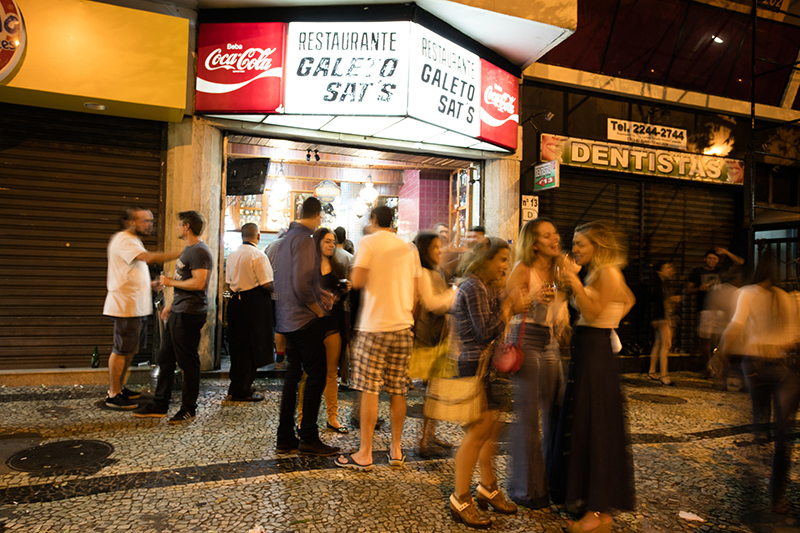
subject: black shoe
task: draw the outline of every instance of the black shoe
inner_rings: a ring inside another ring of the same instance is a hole
[[[339,447],[329,446],[323,443],[322,441],[310,442],[301,441],[298,450],[301,455],[330,456],[337,454],[340,449]]]
[[[125,410],[129,410],[136,409],[139,405],[129,400],[122,392],[113,397],[107,397],[105,401],[105,405],[110,408],[114,409]]]
[[[138,417],[151,417],[162,418],[166,417],[167,413],[167,407],[162,408],[153,403],[150,403],[140,408],[133,412],[133,416]]]
[[[140,392],[133,391],[127,388],[123,388],[121,394],[129,400],[133,400],[138,399],[142,396]]]
[[[178,412],[169,419],[169,424],[176,424],[193,420],[195,417],[195,413],[182,408]]]
[[[293,439],[295,440],[285,443],[277,443],[276,448],[277,453],[285,454],[297,452],[300,442],[298,439]]]
[[[229,396],[229,401],[236,402],[259,402],[264,400],[264,396],[259,393],[253,393],[249,396],[245,397],[239,397]]]

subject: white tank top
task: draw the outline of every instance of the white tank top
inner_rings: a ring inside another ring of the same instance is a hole
[[[602,329],[614,329],[618,328],[621,319],[624,306],[622,302],[618,302],[612,301],[607,305],[595,319],[590,322],[581,315],[576,325],[581,326],[587,326]],[[598,292],[591,287],[585,287],[584,289],[591,297],[595,297]],[[574,303],[573,297],[573,306],[578,307]]]

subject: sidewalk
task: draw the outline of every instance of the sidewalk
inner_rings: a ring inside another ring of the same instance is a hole
[[[257,388],[265,393],[266,401],[252,404],[225,402],[227,380],[207,377],[201,384],[200,406],[196,420],[180,425],[168,425],[165,419],[141,419],[102,407],[104,386],[0,387],[0,460],[0,531],[29,532],[228,532],[245,533],[257,525],[271,532],[446,532],[470,530],[451,521],[445,509],[453,481],[453,458],[448,456],[424,460],[414,453],[421,423],[422,392],[418,389],[409,393],[409,414],[402,440],[409,460],[402,470],[387,466],[388,426],[375,434],[375,469],[368,474],[336,468],[332,459],[276,454],[274,447],[281,379],[258,379]],[[731,379],[731,392],[716,392],[696,372],[673,373],[677,386],[665,387],[637,373],[623,376],[636,477],[637,507],[633,513],[624,513],[616,517],[614,532],[750,531],[800,532],[800,454],[795,446],[788,496],[794,508],[787,516],[765,514],[771,443],[754,444],[749,430],[750,400]],[[525,532],[560,532],[569,515],[561,508],[534,511],[525,509],[509,517],[492,513],[494,531]],[[342,436],[323,429],[322,439],[350,451],[358,447],[358,430]],[[339,420],[347,426],[355,392],[340,392]],[[56,446],[68,440],[88,441],[77,447],[64,447],[43,458],[44,448],[14,455],[35,445]],[[502,488],[511,462],[503,442],[496,463]],[[440,435],[456,444],[463,431],[453,424],[440,424]],[[38,462],[38,473],[21,472],[7,466],[8,459],[17,469]],[[698,516],[706,522],[687,520],[679,516],[681,510]],[[388,420],[388,401],[381,401],[381,416]]]

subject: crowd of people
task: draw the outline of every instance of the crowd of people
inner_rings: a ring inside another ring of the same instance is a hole
[[[356,252],[341,227],[333,231],[320,226],[323,206],[313,196],[302,203],[302,216],[263,252],[258,249],[259,229],[254,223],[241,228],[242,245],[227,258],[225,278],[229,286],[228,333],[231,360],[229,401],[258,402],[265,398],[253,388],[257,368],[274,361],[286,368],[275,444],[277,452],[333,457],[335,466],[367,473],[374,468],[373,435],[379,424],[379,393],[388,393],[391,442],[386,456],[389,466],[402,469],[407,458],[400,444],[405,422],[410,377],[422,378],[428,388],[418,452],[423,457],[454,445],[436,437],[437,420],[459,420],[465,431],[455,455],[455,472],[449,506],[452,519],[474,528],[491,527],[489,507],[502,514],[515,514],[518,505],[536,509],[564,503],[579,519],[566,525],[571,533],[611,531],[614,512],[634,510],[633,470],[616,355],[622,347],[615,331],[636,303],[622,273],[628,254],[620,235],[607,223],[593,222],[576,227],[570,253],[565,253],[556,224],[542,217],[522,226],[515,249],[476,225],[466,233],[467,251],[455,250],[446,224],[418,233],[410,244],[397,237],[392,227],[393,211],[385,206],[374,207]],[[108,297],[104,313],[114,319],[114,345],[109,367],[108,408],[132,410],[137,417],[167,417],[176,362],[185,373],[180,407],[169,423],[187,422],[196,416],[200,371],[198,346],[206,312],[212,259],[202,238],[203,216],[191,210],[178,214],[177,235],[187,243],[181,253],[147,252],[140,239],[152,227],[152,213],[135,207],[125,211],[122,230],[109,241]],[[721,297],[701,321],[701,328],[720,339],[711,364],[717,374],[724,373],[731,354],[743,354],[746,381],[753,400],[754,422],[767,423],[774,408],[776,439],[771,495],[774,508],[784,508],[791,440],[785,435],[800,402],[800,380],[788,357],[798,339],[798,303],[775,286],[774,270],[768,258],[761,258],[753,285],[721,294],[709,276],[728,282],[707,254],[705,267],[691,276],[690,289]],[[125,387],[129,367],[152,306],[151,291],[174,286],[173,302],[159,316],[167,322],[157,363],[161,367],[152,403],[138,407],[136,393]],[[672,264],[655,264],[653,325],[655,334],[649,377],[669,385],[667,357],[672,341],[671,308],[680,298],[671,292]],[[509,441],[512,464],[504,492],[493,468],[497,442],[510,410],[514,412]],[[317,418],[324,398],[328,430],[340,433],[359,430],[359,449],[346,453],[322,441]],[[504,340],[518,346],[522,357],[518,372],[508,375],[492,358]],[[348,428],[339,417],[337,400],[340,380],[360,393]],[[469,414],[463,409],[436,393],[455,383],[471,389]],[[177,259],[175,274],[150,281],[146,265]],[[568,368],[562,364],[561,347],[571,347]],[[476,464],[480,475],[474,498],[471,485]]]

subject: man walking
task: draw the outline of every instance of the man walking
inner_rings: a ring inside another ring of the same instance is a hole
[[[276,449],[280,453],[290,453],[299,449],[300,454],[326,456],[334,455],[340,448],[325,445],[320,439],[317,422],[319,408],[326,380],[327,364],[324,342],[324,307],[330,308],[333,299],[331,295],[324,295],[320,285],[320,259],[311,236],[321,221],[321,204],[317,198],[311,197],[303,202],[301,220],[291,223],[276,258],[275,273],[277,331],[286,336],[288,368],[283,387]],[[297,398],[297,388],[304,371],[307,375],[303,404],[303,417],[298,431],[299,439],[295,435],[295,409]]]
[[[230,357],[231,364],[229,373],[231,382],[228,391],[231,401],[255,402],[264,400],[264,396],[251,390],[258,368],[273,362],[273,338],[272,334],[273,308],[271,293],[273,283],[273,273],[267,256],[257,248],[260,237],[259,227],[252,222],[242,226],[241,231],[243,244],[228,256],[226,267],[226,280],[230,287],[232,294],[227,310]]]
[[[123,229],[112,236],[108,246],[107,295],[104,306],[103,314],[111,317],[114,323],[113,346],[108,362],[109,372],[109,387],[105,406],[115,409],[135,409],[138,405],[131,400],[138,399],[141,395],[125,387],[130,373],[129,369],[135,355],[139,350],[141,338],[146,338],[146,319],[153,311],[151,290],[161,289],[158,281],[151,282],[147,264],[164,262],[177,258],[179,253],[147,252],[140,238],[151,234],[153,223],[153,212],[138,206],[131,206],[125,210],[121,219]]]
[[[362,288],[362,301],[356,328],[358,332],[353,349],[353,370],[354,388],[361,391],[360,436],[360,449],[349,456],[340,456],[336,462],[337,466],[370,471],[373,462],[372,447],[374,427],[378,417],[379,393],[383,387],[390,395],[390,413],[392,441],[389,453],[389,465],[403,466],[405,459],[400,443],[406,412],[408,363],[413,343],[412,331],[416,281],[420,274],[418,256],[413,248],[396,237],[391,228],[393,213],[386,205],[372,209],[370,220],[371,234],[361,239],[354,261],[351,280],[354,288]]]
[[[177,237],[187,243],[177,260],[174,278],[161,275],[160,280],[163,287],[174,287],[174,296],[171,306],[167,306],[161,313],[161,319],[167,321],[157,362],[160,369],[153,402],[135,411],[134,417],[166,417],[171,396],[176,362],[184,372],[181,409],[168,421],[173,424],[192,420],[196,414],[200,375],[200,360],[197,352],[201,330],[206,320],[207,306],[206,292],[208,288],[213,261],[209,247],[200,239],[205,223],[203,216],[195,211],[185,211],[178,214]]]

